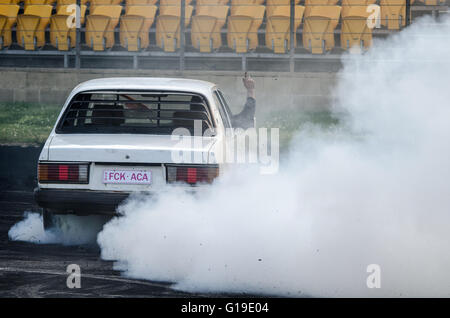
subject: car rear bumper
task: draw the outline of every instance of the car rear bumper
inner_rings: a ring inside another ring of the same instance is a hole
[[[50,210],[54,213],[61,214],[68,214],[87,215],[91,214],[112,215],[116,214],[116,209],[129,195],[129,193],[119,192],[110,192],[86,190],[56,189],[50,189],[36,188],[34,192],[35,200],[39,206]]]

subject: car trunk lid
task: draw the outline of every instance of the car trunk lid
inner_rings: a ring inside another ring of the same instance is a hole
[[[173,138],[177,136],[165,135],[107,134],[56,134],[49,145],[48,160],[53,161],[70,161],[112,163],[172,163],[179,158],[182,152],[188,154],[194,164],[208,163],[209,157],[209,152],[215,141],[215,137],[206,137],[196,136]]]

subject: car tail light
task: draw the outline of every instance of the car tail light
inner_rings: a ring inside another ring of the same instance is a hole
[[[89,164],[59,163],[38,163],[38,181],[41,183],[72,183],[85,184],[89,183]]]
[[[212,183],[215,178],[219,175],[219,170],[218,166],[187,166],[182,165],[178,166],[167,166],[167,183],[179,183],[177,182],[187,183],[193,185],[199,183]]]

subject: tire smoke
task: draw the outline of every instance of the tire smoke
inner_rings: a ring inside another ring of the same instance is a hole
[[[277,175],[260,175],[251,168],[241,168],[223,177],[211,188],[201,189],[195,196],[176,188],[155,198],[139,197],[130,200],[119,209],[123,216],[107,223],[97,239],[104,259],[116,261],[115,266],[130,277],[176,282],[176,288],[188,291],[254,293],[290,296],[327,296],[385,297],[450,296],[450,195],[450,89],[450,20],[438,23],[429,17],[416,22],[405,30],[375,44],[369,52],[361,56],[344,56],[344,69],[338,73],[334,110],[348,112],[340,128],[321,130],[310,127],[299,132],[292,144],[289,156]],[[369,269],[374,264],[380,267],[380,288],[368,288]]]
[[[97,239],[103,258],[115,261],[115,268],[130,277],[174,282],[177,289],[196,292],[253,293],[270,295],[336,297],[348,296],[363,297],[450,297],[450,291],[450,180],[450,89],[450,21],[437,22],[426,17],[403,31],[375,44],[369,52],[361,56],[343,56],[344,69],[339,72],[333,110],[338,114],[346,112],[339,127],[322,129],[312,126],[299,131],[277,175],[260,175],[255,167],[241,167],[222,177],[211,187],[203,188],[193,195],[181,189],[171,189],[156,197],[134,196],[118,209],[122,217],[113,219],[104,226]],[[43,231],[40,214],[27,213],[24,219],[9,230],[9,239],[42,243],[83,244],[93,242],[105,220],[78,223],[78,218],[67,220],[61,231]],[[379,288],[370,288],[371,268],[380,268]]]
[[[96,245],[97,234],[101,231],[103,226],[109,219],[102,216],[86,216],[64,215],[59,215],[54,217],[56,226],[49,230],[44,230],[42,217],[40,213],[24,212],[24,219],[14,225],[8,232],[9,239],[16,241],[24,241],[39,244],[87,245]]]

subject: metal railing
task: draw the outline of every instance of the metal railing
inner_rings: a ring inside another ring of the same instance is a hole
[[[110,50],[104,51],[95,51],[82,49],[82,35],[86,36],[89,32],[86,27],[82,28],[81,21],[80,10],[76,10],[76,39],[74,48],[67,51],[45,50],[28,51],[26,50],[0,50],[0,56],[5,55],[22,55],[37,56],[41,55],[64,56],[64,67],[69,67],[69,60],[74,58],[74,68],[80,68],[82,57],[87,56],[131,57],[133,60],[133,68],[139,68],[139,60],[144,57],[148,58],[157,57],[179,58],[178,70],[182,72],[186,69],[186,58],[196,57],[197,58],[212,57],[219,58],[241,58],[241,70],[247,70],[248,66],[248,59],[271,59],[284,60],[289,62],[289,72],[295,72],[295,62],[300,59],[325,59],[336,58],[336,55],[311,55],[296,49],[299,36],[305,36],[305,21],[302,27],[296,19],[296,0],[290,0],[289,13],[289,35],[285,42],[285,53],[266,52],[263,48],[265,46],[258,46],[256,50],[247,50],[243,53],[214,50],[210,53],[206,53],[190,50],[194,43],[189,45],[186,40],[186,34],[190,32],[192,37],[192,28],[185,28],[186,0],[180,0],[180,21],[179,26],[180,30],[178,48],[173,52],[167,52],[163,50],[156,51],[151,49],[146,49],[135,52],[129,51]],[[340,22],[341,30],[335,28],[325,31],[324,36],[328,36],[332,40],[334,48],[334,38],[336,34],[342,34],[342,26],[341,17],[339,16],[338,21],[334,21],[337,26]],[[407,26],[411,23],[412,0],[405,0],[405,12],[406,10],[404,25]],[[310,39],[309,50],[316,49],[321,49],[325,52],[330,50],[328,46],[323,40],[321,44],[322,48],[317,48],[316,44],[312,44]],[[267,18],[265,18],[263,23],[265,23],[266,31],[261,26],[257,32],[257,36],[262,36],[266,34],[267,30]],[[375,30],[373,34],[380,34],[389,33],[388,30]],[[220,38],[225,33],[229,34],[231,32],[222,28],[220,32]],[[316,33],[312,30],[307,30],[308,34],[313,37]],[[81,5],[81,0],[75,0],[79,9]],[[113,38],[118,31],[117,27],[113,32]],[[346,35],[352,35],[352,31],[346,31]],[[153,27],[150,33],[156,34]],[[401,29],[403,21],[399,21]],[[233,31],[235,36],[239,31]],[[302,48],[309,49],[304,44]],[[341,43],[342,50],[350,47],[344,48]],[[265,47],[270,46],[266,42]],[[390,18],[385,19],[387,22]]]

